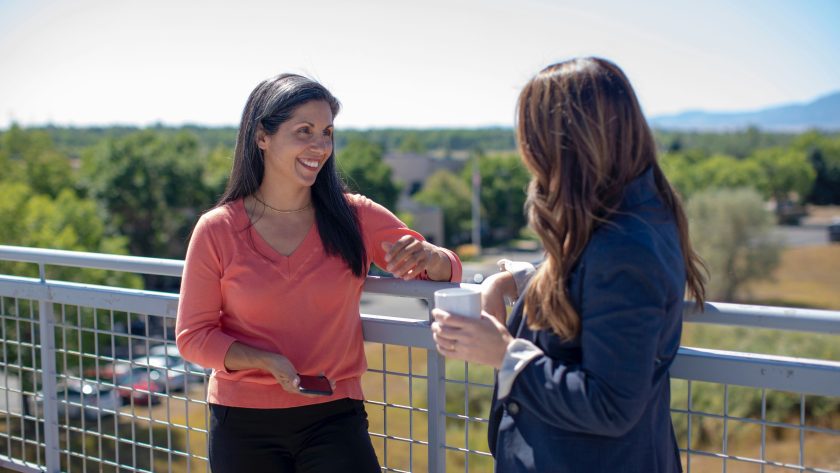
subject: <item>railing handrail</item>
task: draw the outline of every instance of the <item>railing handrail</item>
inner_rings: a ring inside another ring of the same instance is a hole
[[[85,268],[110,270],[130,273],[181,277],[184,264],[183,260],[107,254],[64,250],[22,247],[18,246],[0,245],[0,260]]]
[[[703,312],[697,311],[691,301],[686,301],[685,322],[724,325],[831,334],[840,334],[840,311],[713,302],[705,303]],[[0,245],[0,260],[35,263],[40,264],[111,270],[137,274],[150,274],[180,277],[185,263],[181,260],[105,254],[97,253]],[[434,291],[441,288],[441,284],[425,281],[404,281],[399,279],[368,276],[364,288],[365,292],[371,293],[432,300]],[[471,285],[463,282],[462,286]]]

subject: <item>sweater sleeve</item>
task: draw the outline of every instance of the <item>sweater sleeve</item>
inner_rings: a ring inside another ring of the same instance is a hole
[[[356,202],[367,252],[372,261],[382,268],[387,266],[385,259],[386,251],[381,247],[381,242],[395,242],[405,235],[410,235],[420,240],[425,241],[424,237],[417,232],[408,228],[402,221],[386,208],[375,202],[362,196],[355,195],[350,198]],[[450,282],[460,282],[462,277],[462,267],[459,257],[453,252],[445,248],[439,247],[449,257],[451,268]],[[425,272],[417,278],[423,280],[429,280],[428,274]]]
[[[214,227],[206,215],[199,220],[194,230],[188,248],[182,278],[176,325],[176,341],[179,351],[185,359],[205,367],[220,371],[225,371],[225,357],[230,345],[236,340],[222,331],[220,322],[222,306],[221,281],[223,270],[220,248],[213,234]]]

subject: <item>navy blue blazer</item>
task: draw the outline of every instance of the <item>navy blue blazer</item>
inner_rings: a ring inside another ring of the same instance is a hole
[[[679,453],[670,416],[670,384],[668,370],[679,348],[685,283],[685,267],[674,216],[658,196],[650,168],[627,187],[618,213],[595,231],[567,282],[570,299],[581,317],[581,332],[574,340],[564,342],[549,330],[531,331],[524,322],[522,298],[514,308],[507,326],[514,336],[532,341],[545,353],[531,361],[515,379],[510,395],[499,402],[494,396],[489,425],[489,443],[499,473],[524,472],[584,472],[669,473],[682,471]]]

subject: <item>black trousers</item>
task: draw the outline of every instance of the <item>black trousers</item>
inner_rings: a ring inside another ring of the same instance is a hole
[[[309,406],[280,409],[251,409],[210,404],[210,434],[209,457],[212,473],[315,473],[380,472],[380,467],[368,433],[367,415],[362,401],[345,399]]]

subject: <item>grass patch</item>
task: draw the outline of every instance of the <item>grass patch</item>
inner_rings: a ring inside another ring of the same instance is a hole
[[[840,310],[840,245],[827,245],[790,248],[783,251],[779,267],[774,272],[770,280],[751,283],[741,296],[745,302],[770,305],[779,305],[825,309]]]

